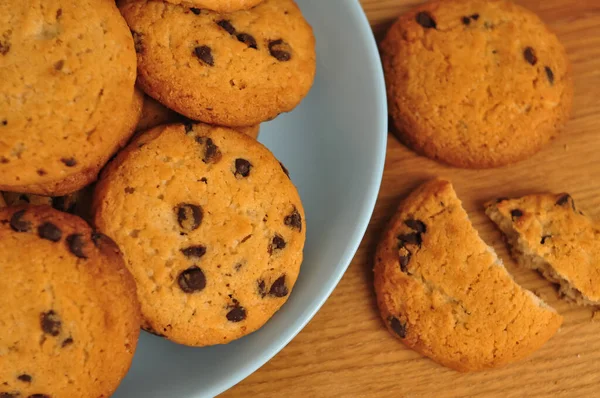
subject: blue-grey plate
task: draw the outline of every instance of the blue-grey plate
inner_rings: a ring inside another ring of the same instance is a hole
[[[317,41],[317,73],[315,83],[307,98],[292,112],[262,125],[260,139],[287,167],[300,193],[306,211],[307,235],[304,260],[299,278],[287,302],[277,314],[260,330],[228,345],[200,348],[181,346],[142,332],[132,368],[115,395],[120,398],[144,397],[197,398],[217,395],[247,377],[281,350],[312,318],[336,286],[356,252],[370,219],[378,193],[385,159],[387,128],[387,113],[384,80],[375,40],[358,0],[296,0],[313,28]]]

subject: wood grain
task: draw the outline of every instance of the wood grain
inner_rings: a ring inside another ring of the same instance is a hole
[[[573,195],[579,207],[600,219],[600,0],[523,0],[518,2],[539,14],[558,35],[566,47],[573,65],[576,92],[572,119],[563,134],[548,147],[532,158],[512,166],[491,170],[463,170],[447,167],[414,154],[390,135],[385,170],[378,202],[367,232],[358,252],[338,287],[314,319],[287,347],[258,371],[223,395],[227,397],[262,396],[308,397],[349,396],[382,397],[485,397],[489,396],[516,397],[529,396],[600,397],[600,322],[591,322],[592,309],[577,307],[559,299],[554,287],[534,272],[521,269],[512,263],[499,234],[482,212],[482,202],[493,197],[517,195],[539,191],[567,191]],[[498,251],[517,282],[541,295],[566,318],[559,333],[529,359],[497,370],[468,374],[463,374],[444,368],[406,348],[385,330],[377,312],[372,284],[372,257],[376,240],[400,199],[421,182],[433,176],[443,176],[452,180],[474,224],[484,239]],[[362,4],[372,24],[376,37],[380,38],[397,16],[419,2],[414,0],[363,0]]]

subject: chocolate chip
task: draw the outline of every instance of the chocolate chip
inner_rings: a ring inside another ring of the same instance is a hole
[[[49,222],[45,222],[38,227],[38,233],[41,238],[49,240],[53,242],[59,242],[62,236],[62,231],[54,224]]]
[[[54,65],[54,69],[58,71],[61,71],[63,69],[65,61],[63,60],[58,60]]]
[[[266,290],[265,281],[263,280],[259,280],[258,283],[258,290],[260,295],[264,298],[266,295]]]
[[[288,295],[288,289],[285,283],[285,275],[283,275],[277,279],[271,286],[269,293],[270,296],[278,297],[279,298],[284,297]]]
[[[196,15],[200,15],[201,11],[201,9],[197,8],[190,8],[190,11]]]
[[[22,219],[26,211],[27,210],[20,210],[12,214],[10,221],[10,225],[13,230],[17,232],[26,232],[30,231],[31,227],[31,222]]]
[[[469,17],[462,17],[462,23],[465,25],[469,25],[471,21]]]
[[[229,20],[221,20],[216,23],[220,26],[220,27],[226,31],[231,35],[235,34],[235,29]]]
[[[244,43],[250,48],[257,49],[257,43],[255,39],[252,35],[245,33],[241,33],[236,36],[239,41]]]
[[[425,224],[421,221],[419,220],[409,219],[404,222],[406,226],[420,233],[425,233],[427,229]]]
[[[9,122],[5,119],[1,121],[2,126],[6,126],[8,123]]]
[[[406,338],[406,323],[403,324],[399,319],[393,316],[389,316],[388,320],[392,329],[396,334],[402,338]]]
[[[130,187],[126,187],[124,190],[126,194],[133,194],[135,192],[135,188]]]
[[[74,341],[73,338],[69,337],[63,341],[61,345],[62,348],[64,348],[72,344],[73,344]]]
[[[87,259],[87,255],[83,252],[83,248],[85,244],[84,238],[82,234],[71,234],[66,238],[66,242],[72,254],[79,258]]]
[[[246,312],[244,308],[242,307],[236,306],[228,312],[226,316],[229,321],[234,322],[238,322],[242,321],[247,318],[246,317]]]
[[[543,237],[542,235],[541,242],[539,243],[544,244],[545,244],[546,240],[552,237],[551,235],[544,235]]]
[[[250,234],[246,236],[240,241],[240,243],[244,243],[245,242],[252,237],[252,234]]]
[[[43,332],[52,336],[59,336],[61,329],[61,322],[59,316],[52,309],[50,311],[40,314],[40,322]]]
[[[478,20],[479,18],[479,14],[476,13],[472,15],[471,16],[470,18],[474,20]]]
[[[47,172],[43,169],[39,169],[38,168],[37,173],[39,176],[43,176],[47,174]]]
[[[289,215],[284,218],[284,224],[287,226],[291,227],[292,229],[296,229],[301,232],[302,230],[302,217],[294,205],[294,207],[292,211]]]
[[[30,383],[32,381],[32,377],[30,375],[26,374],[22,374],[18,376],[17,379],[23,382]]]
[[[416,16],[416,22],[423,27],[427,29],[431,28],[436,29],[437,27],[436,21],[433,18],[430,13],[423,11],[419,12]]]
[[[189,258],[200,258],[205,255],[206,251],[206,247],[202,245],[194,245],[196,246],[192,246],[185,248],[181,249],[181,251],[184,255],[185,256]]]
[[[206,184],[207,184],[207,179],[206,177],[202,177],[200,180],[200,182],[202,182]]]
[[[534,49],[531,47],[526,47],[523,54],[526,61],[532,65],[535,65],[537,62],[537,57],[536,57]]]
[[[205,154],[204,152],[203,162],[208,163],[216,163],[221,159],[222,155],[217,145],[216,146],[211,138],[207,138],[206,141]]]
[[[400,247],[399,250],[399,260],[401,271],[405,273],[409,273],[407,268],[411,258],[412,254],[409,250],[404,247]]]
[[[177,215],[177,219],[180,226],[182,230],[186,232],[190,232],[198,228],[202,221],[203,217],[203,210],[201,206],[193,204],[185,203],[181,203],[176,206],[174,210]]]
[[[61,158],[61,161],[68,167],[74,167],[77,163],[76,159],[72,158]]]
[[[210,66],[214,66],[214,60],[211,49],[210,47],[203,45],[204,46],[199,46],[195,47],[194,52],[197,58],[198,58],[206,64]]]
[[[571,198],[570,195],[566,194],[560,196],[558,200],[556,201],[556,205],[562,206],[568,203]]]
[[[544,67],[549,83],[552,84],[554,83],[554,76],[553,72],[551,68],[547,66]]]
[[[11,161],[5,157],[0,157],[0,163],[3,164],[7,164]],[[6,125],[5,123],[4,125]]]
[[[401,247],[404,247],[405,244],[409,244],[421,246],[422,242],[422,238],[420,233],[411,233],[407,234],[402,234],[397,237],[399,241]]]
[[[9,41],[7,40],[4,41],[0,41],[0,55],[4,55],[8,53],[11,46]]]
[[[200,291],[204,289],[206,285],[206,280],[205,276],[203,272],[200,268],[196,266],[192,266],[179,274],[178,278],[178,282],[179,286],[183,292],[188,293],[192,293]]]
[[[239,158],[235,160],[235,176],[237,176],[248,177],[250,173],[252,166],[252,165],[249,161],[244,159]]]
[[[62,16],[63,10],[62,12],[62,8],[59,8],[56,13],[56,19],[58,19]]]
[[[272,238],[272,242],[269,244],[268,249],[268,253],[271,254],[275,250],[280,250],[286,248],[286,244],[285,240],[279,235],[277,234]]]
[[[279,163],[283,171],[286,175],[286,176],[290,177],[288,169],[280,162]]]
[[[185,132],[186,134],[192,131],[193,129],[194,123],[190,121],[189,121],[184,124]]]
[[[519,209],[513,209],[510,214],[513,219],[521,217],[523,214],[523,212]]]
[[[269,50],[271,56],[282,62],[289,61],[291,58],[291,48],[286,42],[281,39],[270,41],[268,46]]]
[[[142,54],[144,51],[143,34],[139,33],[135,31],[131,31],[132,33],[134,44],[134,48],[136,53]]]

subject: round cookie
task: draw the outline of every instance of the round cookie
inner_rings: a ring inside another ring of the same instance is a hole
[[[24,2],[10,0],[0,3],[0,89],[3,95],[0,100],[0,189],[4,190],[49,195],[61,195],[77,190],[95,179],[97,172],[132,132],[131,122],[134,97],[134,84],[136,76],[136,58],[131,33],[113,2],[101,0],[85,0],[81,1],[51,0]]]
[[[573,93],[570,65],[565,50],[557,38],[536,15],[522,7],[503,0],[450,0],[429,2],[400,17],[380,44],[388,94],[389,111],[394,121],[398,136],[415,150],[429,157],[458,167],[479,168],[496,167],[523,159],[535,153],[555,136],[569,118]]]
[[[230,12],[252,8],[264,0],[182,0],[166,0],[169,2],[175,4],[179,4],[184,3],[187,5],[203,9],[207,9],[219,12]]]
[[[419,187],[404,200],[380,240],[375,257],[374,281],[379,309],[389,331],[406,345],[441,364],[460,371],[473,371],[500,366],[521,359],[534,352],[556,333],[562,322],[562,317],[532,293],[518,286],[494,252],[478,235],[449,182],[442,180],[432,180]]]
[[[0,288],[4,294],[0,295],[0,397],[106,397],[112,394],[128,370],[137,345],[141,317],[133,279],[125,267],[118,248],[108,237],[92,231],[86,223],[77,217],[54,210],[46,206],[0,208]]]
[[[94,221],[99,230],[113,238],[123,250],[125,260],[136,281],[146,330],[186,345],[202,346],[226,343],[250,333],[262,326],[286,301],[298,277],[305,238],[304,210],[297,192],[282,166],[269,150],[256,141],[234,130],[202,124],[190,125],[163,125],[142,134],[109,164],[98,181],[93,200]]]
[[[119,4],[120,8],[133,33],[138,59],[138,83],[145,92],[163,104],[190,119],[223,126],[250,126],[274,118],[280,113],[290,111],[304,98],[313,83],[316,67],[315,42],[312,29],[293,0],[267,0],[250,10],[224,14],[151,0],[127,0]]]

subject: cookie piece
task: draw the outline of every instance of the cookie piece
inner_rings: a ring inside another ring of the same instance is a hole
[[[151,0],[124,0],[119,6],[133,33],[138,57],[138,83],[146,93],[175,111],[191,119],[222,126],[248,126],[272,119],[282,112],[291,111],[308,92],[313,82],[316,67],[315,42],[312,30],[293,0],[267,0],[250,10],[224,14]]]
[[[387,84],[389,111],[394,121],[399,138],[415,150],[429,157],[458,167],[483,168],[500,166],[529,157],[550,141],[565,124],[570,115],[573,90],[570,66],[565,50],[557,38],[536,15],[524,8],[504,0],[450,0],[429,2],[400,17],[390,30],[380,46]]]
[[[296,281],[300,267],[306,229],[302,204],[295,188],[281,165],[269,150],[256,141],[231,129],[209,126],[204,124],[186,125],[181,124],[161,126],[142,134],[131,144],[106,168],[97,184],[93,203],[94,221],[99,230],[115,239],[123,251],[126,262],[136,281],[146,329],[178,343],[195,346],[202,346],[226,343],[252,332],[262,326],[286,301]]]
[[[541,347],[558,330],[563,318],[532,293],[517,285],[491,247],[485,244],[471,224],[450,183],[443,180],[432,180],[419,187],[404,200],[386,230],[378,246],[375,259],[375,286],[378,304],[383,320],[391,333],[409,347],[445,366],[461,371],[472,371],[495,367],[521,359]]]
[[[175,4],[183,4],[181,3],[198,8],[193,11],[200,13],[202,9],[206,9],[224,13],[250,9],[264,0],[182,0],[166,0],[169,2]]]
[[[89,0],[73,2],[61,0],[37,0],[30,2],[7,0],[0,3],[0,91],[4,94],[0,99],[0,190],[50,195],[62,195],[79,189],[94,180],[98,171],[132,132],[129,121],[132,117],[136,71],[136,57],[131,33],[113,1]]]
[[[0,290],[5,293],[0,296],[0,397],[109,397],[128,370],[137,344],[141,316],[133,279],[125,267],[118,248],[110,238],[93,231],[85,222],[77,217],[54,210],[47,206],[21,206],[0,209]]]
[[[558,284],[563,295],[583,305],[600,305],[600,226],[575,208],[575,204],[571,196],[565,193],[559,194],[533,194],[516,199],[501,199],[492,201],[486,204],[486,213],[497,225],[504,234],[510,247],[513,258],[522,266],[537,270],[549,280]]]

